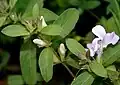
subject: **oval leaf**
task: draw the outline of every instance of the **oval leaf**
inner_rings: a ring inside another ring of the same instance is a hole
[[[80,56],[80,54],[85,56],[86,54],[84,47],[74,39],[72,39],[68,38],[66,41],[67,48],[74,54],[77,56]],[[81,55],[81,57],[82,57],[82,56]]]
[[[102,64],[95,61],[94,61],[92,62],[91,62],[89,66],[90,66],[91,70],[97,75],[103,77],[107,77],[107,72],[105,68],[104,68]]]
[[[32,14],[34,18],[35,16],[35,18],[39,16],[39,5],[36,3],[33,8]]]
[[[58,25],[49,25],[45,27],[41,30],[41,32],[42,34],[55,36],[57,35],[61,35],[60,34],[62,30],[62,28]]]
[[[47,82],[52,78],[53,72],[53,57],[54,55],[52,50],[50,49],[52,48],[47,48],[43,49],[43,50],[40,55],[39,58],[39,65],[41,73],[41,75],[42,75],[44,80]]]
[[[43,16],[45,17],[43,18],[47,21],[49,21],[56,20],[58,17],[58,15],[51,11],[45,8],[41,8],[40,11],[40,15]]]
[[[73,81],[71,85],[91,85],[94,80],[94,78],[91,74],[87,72],[84,72],[82,73]]]
[[[84,5],[84,9],[93,9],[100,5],[100,2],[98,1],[87,1]]]
[[[14,37],[21,36],[29,35],[29,33],[26,29],[26,28],[20,25],[10,25],[6,27],[2,30],[2,33],[8,36]]]
[[[20,54],[20,63],[21,67],[22,75],[27,84],[34,85],[36,84],[37,78],[37,73],[36,68],[37,70],[36,65],[36,49],[32,43],[31,41],[26,41],[28,42],[24,43],[21,49]]]
[[[111,64],[116,61],[116,60],[120,58],[120,44],[115,45],[114,47],[110,47],[105,50],[102,56],[103,64],[105,66],[107,66]]]
[[[60,25],[63,29],[60,35],[62,36],[60,37],[64,37],[63,38],[69,34],[75,26],[75,23],[76,25],[78,18],[79,20],[79,11],[77,9],[71,8],[69,9],[68,9],[61,14],[58,18],[58,19],[54,21],[54,24],[56,24]],[[81,13],[82,13],[82,12],[81,11]]]

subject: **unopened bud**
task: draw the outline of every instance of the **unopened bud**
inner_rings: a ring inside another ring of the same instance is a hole
[[[43,40],[39,39],[34,39],[33,42],[39,46],[37,47],[43,47],[47,45]]]
[[[40,20],[42,23],[42,28],[46,27],[47,25],[45,21],[43,15],[42,17],[41,15]]]
[[[59,49],[61,54],[64,55],[65,55],[66,50],[64,45],[65,44],[61,43]]]

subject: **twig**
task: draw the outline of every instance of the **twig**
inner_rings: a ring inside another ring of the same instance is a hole
[[[62,66],[66,66],[65,67],[71,75],[74,79],[75,78],[74,74],[72,72],[68,67],[66,64],[62,63],[64,65]]]

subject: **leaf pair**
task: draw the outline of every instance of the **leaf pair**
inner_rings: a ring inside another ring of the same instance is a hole
[[[79,13],[78,10],[74,9],[75,8],[72,8],[68,9],[61,14],[57,19],[57,20],[54,21],[52,25],[48,25],[47,27],[43,28],[43,30],[41,30],[41,33],[48,35],[52,35],[53,36],[58,35],[64,38],[65,37],[70,33],[75,26],[75,24],[76,24],[79,17]],[[72,12],[72,16],[71,14]]]

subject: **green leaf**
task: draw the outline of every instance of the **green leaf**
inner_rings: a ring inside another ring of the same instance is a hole
[[[120,79],[113,81],[113,84],[116,85],[120,85]]]
[[[10,54],[6,51],[0,49],[0,69],[1,71],[3,67],[4,68],[7,64],[9,60],[10,56]]]
[[[15,5],[17,1],[18,0],[9,0],[9,5],[11,10]]]
[[[120,84],[119,79],[119,72],[116,71],[116,69],[115,65],[110,65],[112,66],[108,66],[107,69],[106,67],[109,79],[113,82],[114,85],[119,85]]]
[[[100,5],[100,2],[98,1],[86,1],[86,3],[82,4],[84,9],[93,9]]]
[[[33,12],[32,13],[33,17],[38,17],[40,13],[39,11],[40,11],[38,4],[36,3],[33,8]]]
[[[110,80],[111,78],[111,82],[112,81],[118,80],[119,76],[119,73],[117,71],[107,70],[108,76]]]
[[[8,76],[8,85],[23,85],[24,83],[24,82],[21,75],[10,75],[12,76]]]
[[[23,13],[22,18],[24,20],[24,19],[33,19],[39,16],[35,16],[37,14],[38,15],[39,11],[38,11],[40,8],[42,8],[43,5],[43,0],[24,0],[25,1],[21,0],[21,1],[19,1],[20,2],[18,5],[19,6],[19,9],[18,10],[20,11],[21,14],[21,10],[23,10],[22,14]],[[24,7],[21,7],[22,5],[25,5],[25,8]],[[34,11],[35,13],[33,13]],[[25,2],[23,3],[23,2]],[[25,3],[27,3],[25,4]],[[21,4],[21,6],[20,5]],[[36,4],[38,4],[36,5]],[[20,10],[20,9],[22,9]],[[22,2],[21,1],[22,1]]]
[[[105,28],[107,32],[113,32],[113,30],[116,34],[120,35],[119,30],[117,29],[119,29],[117,25],[116,24],[114,17],[109,18],[108,20],[103,17],[100,22]]]
[[[111,3],[108,5],[108,7],[107,11],[113,11],[117,14],[118,14],[120,10],[120,6],[119,5],[118,0],[106,0]]]
[[[6,27],[1,31],[1,32],[6,35],[9,36],[13,37],[22,36],[29,35],[29,33],[26,29],[26,28],[21,25],[10,25]]]
[[[41,73],[37,73],[37,81],[39,81],[39,82],[43,81],[43,77],[42,77]]]
[[[120,35],[120,23],[119,25],[120,21],[120,8],[119,1],[117,0],[107,0],[111,3],[108,5],[107,11],[108,13],[111,12],[113,16],[114,20],[115,23],[118,28],[116,28],[118,31]]]
[[[94,78],[91,74],[87,72],[85,72],[81,73],[75,80],[73,80],[71,85],[91,85],[93,83],[94,79]]]
[[[70,57],[71,56],[68,56],[65,61],[67,64],[75,68],[79,69],[80,67],[78,62]]]
[[[56,20],[58,17],[58,15],[51,11],[45,8],[41,8],[40,11],[40,15],[43,16],[44,16],[45,21],[49,21]]]
[[[97,75],[103,77],[107,77],[107,72],[103,65],[102,64],[95,61],[94,61],[89,64],[89,65],[92,71]]]
[[[31,85],[35,85],[37,80],[37,73],[36,68],[37,70],[36,65],[36,48],[35,47],[30,40],[29,40],[25,42],[22,46],[20,53],[20,63],[22,74],[23,77],[26,83]]]
[[[40,66],[41,75],[42,75],[44,80],[47,82],[52,78],[53,72],[53,56],[54,54],[51,48],[47,48],[43,49],[43,50],[40,55],[39,58],[39,68]]]
[[[80,56],[81,58],[85,58],[86,53],[84,47],[74,39],[68,38],[67,40],[66,38],[66,43],[67,47],[71,52],[77,56]]]
[[[1,17],[0,18],[0,27],[3,25],[6,19],[6,18],[7,17],[3,16]]]
[[[22,13],[23,14],[27,8],[27,7],[30,3],[30,2],[34,0],[17,0],[17,1],[14,7],[14,11],[16,11],[16,13]]]
[[[116,69],[115,65],[111,65],[106,68],[107,70],[116,71]]]
[[[100,1],[96,0],[69,0],[69,3],[74,6],[80,7],[81,9],[86,10],[93,9],[99,6],[100,5]]]
[[[23,14],[26,15],[31,15],[32,14],[32,10],[30,10],[34,8],[32,7],[37,3],[40,8],[44,7],[43,6],[43,0],[17,0],[16,5],[15,3],[14,10],[13,11],[17,13]],[[26,14],[24,14],[24,13],[25,13]]]
[[[116,61],[118,61],[116,60],[120,58],[119,54],[120,56],[120,44],[117,44],[117,45],[110,47],[107,48],[104,52],[102,56],[103,64],[105,66],[107,66],[111,64]]]
[[[60,35],[60,34],[62,30],[62,28],[58,25],[56,25],[52,24],[54,25],[49,25],[45,27],[41,30],[41,33],[47,35],[54,35],[52,36]]]
[[[80,12],[76,9],[74,8],[70,8],[68,9],[61,14],[58,18],[58,19],[54,21],[54,24],[56,24],[60,25],[63,29],[60,35],[64,38],[65,37],[70,33],[75,26],[75,25],[77,22],[79,18],[79,14],[83,14],[81,13],[83,12],[79,13]]]

